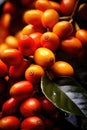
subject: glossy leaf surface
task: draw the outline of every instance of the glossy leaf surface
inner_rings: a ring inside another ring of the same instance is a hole
[[[76,82],[74,78],[66,77],[60,77],[53,81],[51,81],[47,76],[43,76],[45,77],[42,77],[41,83],[41,87],[42,91],[47,98],[58,108],[68,113],[70,113],[78,115],[85,115],[83,116],[87,117],[87,91],[77,82]]]

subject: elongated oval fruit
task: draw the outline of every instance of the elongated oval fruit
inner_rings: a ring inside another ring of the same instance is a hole
[[[56,59],[55,60],[55,55],[50,49],[43,47],[41,47],[37,49],[36,50],[34,54],[34,60],[36,63],[37,64],[43,67],[47,68],[53,65],[54,64]]]
[[[20,120],[15,116],[4,116],[6,117],[2,117],[0,120],[0,130],[18,130],[20,125]]]
[[[12,97],[10,98],[3,103],[2,108],[2,113],[5,115],[9,115],[13,114],[17,112],[18,104],[19,104],[17,100],[16,100]]]
[[[35,9],[30,9],[32,10],[27,10],[24,14],[23,18],[25,22],[25,23],[30,24],[37,25],[41,24],[41,19],[43,12],[41,10]]]
[[[25,79],[33,83],[34,84],[36,84],[40,82],[41,78],[45,73],[44,69],[42,69],[44,68],[39,65],[34,64],[32,65],[31,65],[26,69],[25,74]]]
[[[36,116],[31,116],[26,118],[22,121],[21,126],[21,130],[45,130],[43,120],[40,118]]]
[[[12,87],[10,89],[10,95],[15,98],[15,99],[19,101],[24,100],[24,99],[29,97],[32,96],[33,90],[33,86],[31,82],[24,80],[25,81],[20,81],[12,85]]]
[[[72,65],[67,62],[63,61],[56,61],[51,68],[51,70],[55,76],[73,76],[74,74],[74,69]]]
[[[65,39],[70,36],[71,36],[73,32],[73,28],[74,29],[72,24],[68,21],[62,21],[58,22],[54,25],[52,30],[54,30],[52,31],[58,35],[60,39]]]
[[[23,61],[23,57],[21,53],[18,49],[6,49],[1,52],[3,53],[0,53],[0,57],[1,59],[5,64],[10,66],[11,65],[18,65],[19,64]]]

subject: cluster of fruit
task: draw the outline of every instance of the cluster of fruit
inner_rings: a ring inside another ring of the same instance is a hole
[[[47,129],[54,130],[58,130],[62,129],[60,121],[62,117],[61,111],[52,104],[44,95],[41,90],[40,85],[42,76],[46,75],[52,79],[58,76],[75,76],[75,67],[70,60],[72,57],[76,59],[82,60],[86,58],[87,52],[87,30],[84,28],[78,28],[76,23],[75,19],[77,15],[77,11],[79,10],[78,16],[85,20],[87,20],[83,15],[83,11],[87,13],[87,8],[86,10],[87,5],[86,3],[79,9],[80,4],[79,0],[68,0],[66,3],[66,0],[57,1],[49,0],[27,0],[11,1],[9,0],[4,3],[2,11],[0,27],[0,112],[0,129],[3,130],[10,130],[8,129],[17,130],[49,130]]]

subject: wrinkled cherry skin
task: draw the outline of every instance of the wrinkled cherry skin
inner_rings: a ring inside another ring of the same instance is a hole
[[[74,9],[76,2],[76,0],[61,0],[60,5],[60,10],[63,15],[71,15]]]

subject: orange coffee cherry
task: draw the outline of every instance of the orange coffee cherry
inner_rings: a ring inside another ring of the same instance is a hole
[[[74,69],[68,62],[62,61],[56,61],[51,68],[51,70],[55,76],[73,76],[74,74]]]
[[[32,65],[31,65],[27,68],[25,72],[25,76],[26,80],[27,80],[33,83],[34,84],[36,84],[40,82],[41,78],[45,73],[43,68],[39,65],[34,64]]]
[[[60,4],[56,1],[49,1],[50,5],[51,3],[52,8],[56,10],[56,12],[57,10],[59,14],[60,12]]]
[[[77,39],[78,38],[81,42],[83,46],[87,47],[87,30],[83,29],[79,29],[78,32],[77,30],[75,35]]]
[[[36,0],[35,4],[35,8],[40,10],[43,11],[48,10],[46,9],[51,9],[52,7],[49,1],[47,0]]]
[[[38,10],[34,9],[29,10],[25,11],[24,16],[23,14],[23,18],[25,22],[25,23],[30,24],[36,25],[40,25],[41,23],[41,18],[43,14],[43,12],[42,11],[37,9]]]
[[[42,46],[47,48],[53,51],[56,51],[58,48],[60,44],[60,39],[59,38],[55,33],[51,32],[46,32],[42,34],[41,39],[41,44]]]
[[[41,19],[42,23],[42,25],[46,28],[52,29],[55,24],[59,21],[59,15],[57,11],[53,9],[48,9],[46,10],[45,10],[43,14]]]
[[[5,42],[8,46],[10,48],[15,48],[13,49],[18,48],[18,42],[17,38],[11,35],[10,35],[6,37]]]
[[[18,65],[18,64],[22,63],[23,59],[22,53],[17,49],[16,49],[10,48],[12,49],[6,49],[1,52],[3,53],[0,53],[0,57],[3,62],[8,66],[14,65]]]
[[[64,39],[71,35],[72,35],[73,30],[73,26],[70,22],[66,21],[61,21],[59,22],[58,22],[54,25],[53,30],[53,32],[57,34],[59,37],[59,38]]]
[[[22,30],[22,34],[25,35],[30,35],[32,33],[37,32],[44,33],[45,32],[45,28],[41,25],[37,26],[30,24],[26,25]]]
[[[34,54],[34,60],[36,63],[37,64],[43,67],[47,67],[45,68],[49,67],[54,64],[55,60],[55,56],[53,52],[49,49],[47,48],[41,47],[37,49],[36,50]]]
[[[78,51],[79,53],[82,48],[82,44],[80,40],[75,37],[70,37],[66,39],[61,41],[61,46],[62,50],[70,54],[78,54]]]

